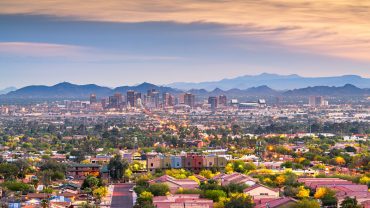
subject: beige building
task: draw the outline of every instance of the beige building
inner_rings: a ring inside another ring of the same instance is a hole
[[[260,184],[256,184],[246,189],[245,188],[243,192],[249,195],[254,199],[272,198],[279,198],[279,190],[277,189],[273,189]]]

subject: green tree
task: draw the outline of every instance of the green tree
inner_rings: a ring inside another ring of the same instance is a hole
[[[230,198],[231,199],[224,203],[224,207],[227,208],[252,208],[254,205],[252,200],[250,196],[249,196],[245,194],[239,193],[237,194],[231,194]]]
[[[18,160],[14,162],[14,165],[18,167],[19,171],[18,176],[20,178],[24,178],[27,173],[28,173],[30,166],[29,162],[25,161],[27,160],[22,159],[18,159]]]
[[[168,185],[163,183],[155,183],[157,184],[153,184],[149,185],[148,191],[152,193],[155,196],[164,196],[170,191]]]
[[[315,200],[303,199],[299,201],[298,200],[297,204],[293,205],[293,207],[291,208],[320,208],[320,204]]]
[[[204,198],[210,199],[214,201],[214,202],[218,202],[221,197],[225,197],[228,195],[222,190],[206,190],[203,195]]]
[[[357,199],[355,198],[346,197],[341,203],[340,206],[342,208],[361,208],[361,205],[359,205]]]
[[[231,193],[243,193],[243,190],[249,186],[245,184],[241,184],[231,183],[230,184],[223,186],[222,185],[222,190],[225,192],[229,195]]]
[[[45,161],[40,165],[40,169],[41,171],[46,170],[58,171],[64,173],[66,170],[66,165],[64,165],[64,164],[52,159],[50,159]]]
[[[81,189],[90,188],[90,189],[94,189],[100,185],[100,180],[97,178],[93,176],[90,175],[86,177],[83,182],[81,186]]]
[[[17,175],[18,175],[20,170],[19,169],[16,165],[7,163],[4,163],[0,164],[0,175],[2,175],[3,176],[5,180],[10,180],[15,179]]]
[[[129,165],[127,161],[122,159],[120,155],[117,155],[110,159],[108,166],[108,168],[110,175],[110,177],[114,180],[119,180],[123,178],[125,170],[129,167]]]
[[[199,175],[200,175],[208,179],[211,179],[213,176],[214,175],[211,170],[203,170],[201,171],[200,171]]]
[[[134,207],[135,208],[154,208],[153,201],[153,194],[150,192],[145,191],[141,193],[137,199],[136,203]]]
[[[336,196],[335,191],[332,190],[326,187],[322,187],[318,188],[314,196],[316,198],[321,200],[323,206],[336,206],[338,201]]]
[[[52,178],[52,177],[54,173],[52,170],[45,170],[41,171],[37,173],[38,177],[42,183],[43,184],[47,186],[51,184]]]
[[[107,187],[102,186],[98,188],[97,187],[94,191],[93,189],[93,195],[97,200],[99,203],[103,197],[105,197],[108,193],[108,191]]]
[[[70,155],[75,157],[74,161],[78,163],[83,162],[81,161],[85,160],[86,153],[84,151],[78,150],[72,150],[70,153]]]
[[[41,199],[41,204],[42,208],[46,208],[49,207],[49,201],[47,199],[43,199],[42,201]]]
[[[33,186],[20,182],[16,181],[7,181],[3,183],[2,186],[7,188],[9,190],[13,191],[17,191],[26,193],[31,192],[34,190]]]

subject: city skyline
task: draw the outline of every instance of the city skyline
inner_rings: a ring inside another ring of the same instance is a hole
[[[134,85],[145,81],[156,84],[167,84],[175,82],[197,82],[218,80],[246,75],[254,75],[262,73],[293,74],[312,77],[335,76],[353,74],[369,78],[370,48],[370,28],[366,20],[370,18],[370,3],[361,1],[323,1],[309,2],[284,0],[280,1],[184,1],[178,2],[162,0],[153,2],[139,1],[132,2],[120,1],[95,1],[80,3],[65,0],[30,2],[19,0],[0,2],[0,88],[12,86],[19,87],[37,84],[51,85],[65,81],[80,84],[92,83],[112,87],[126,85]]]

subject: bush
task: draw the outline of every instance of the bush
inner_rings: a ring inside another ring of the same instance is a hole
[[[8,189],[12,191],[19,191],[23,193],[27,193],[35,191],[34,190],[34,188],[30,185],[21,182],[15,181],[7,181],[3,183],[2,186],[7,188]]]
[[[245,184],[241,184],[231,183],[227,185],[222,187],[222,191],[223,189],[228,195],[232,193],[243,193],[243,190],[249,186]]]
[[[203,182],[201,182],[200,187],[201,190],[220,190],[223,188],[219,185],[218,185],[216,181],[211,179],[210,181],[209,179],[207,183]]]
[[[168,175],[177,179],[185,179],[190,176],[192,175],[192,173],[183,169],[169,169],[171,170],[167,170],[166,169],[165,174]]]
[[[239,193],[237,194],[231,194],[230,200],[226,201],[224,205],[225,208],[252,208],[254,205],[252,200],[251,197],[246,194]]]
[[[297,201],[299,202],[292,207],[294,208],[320,208],[320,204],[315,200],[304,199],[300,201]]]
[[[102,187],[104,186],[97,188],[93,191],[93,196],[99,200],[104,197],[108,194],[108,190],[107,187]]]
[[[220,190],[206,190],[202,196],[205,198],[213,200],[214,202],[218,202],[221,197],[226,197],[227,195],[224,191]]]
[[[153,204],[153,194],[150,192],[145,191],[141,193],[137,199],[136,203],[134,207],[135,208],[150,208],[154,207]]]
[[[155,183],[157,184],[153,184],[149,185],[148,191],[152,193],[155,196],[164,196],[170,191],[168,186],[167,184],[159,183]]]
[[[207,170],[204,170],[200,171],[199,175],[200,175],[208,179],[210,179],[215,175],[211,172],[213,171]]]
[[[197,189],[182,189],[180,188],[177,192],[176,190],[176,194],[202,194],[203,192],[201,190]]]

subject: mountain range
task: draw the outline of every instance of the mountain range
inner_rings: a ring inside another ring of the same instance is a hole
[[[126,94],[127,90],[133,90],[137,92],[146,93],[149,89],[154,89],[162,93],[167,92],[174,94],[182,93],[182,91],[172,88],[163,86],[159,86],[145,82],[139,85],[133,86],[125,86],[119,87],[112,89],[107,87],[99,86],[94,84],[80,85],[72,84],[67,82],[63,82],[52,86],[36,85],[24,87],[1,96],[3,98],[17,98],[40,99],[55,99],[70,98],[74,99],[83,98],[88,98],[90,94],[95,94],[99,97],[105,97],[118,93]]]
[[[280,90],[275,90],[266,85],[244,89],[239,89],[235,88],[227,90],[223,90],[219,88],[216,88],[210,92],[204,89],[193,89],[186,91],[179,90],[174,88],[164,86],[160,86],[144,82],[144,83],[134,86],[126,86],[118,87],[113,89],[92,84],[84,85],[77,85],[65,82],[51,86],[45,86],[41,85],[33,86],[29,86],[10,92],[5,95],[1,95],[0,98],[7,99],[83,99],[87,99],[90,94],[95,94],[99,97],[107,97],[118,92],[124,94],[129,90],[133,90],[144,94],[149,90],[154,89],[162,93],[168,92],[172,94],[178,94],[186,92],[194,94],[198,97],[216,96],[224,94],[230,97],[240,98],[245,97],[253,97],[290,96],[307,96],[312,95],[335,96],[370,96],[370,89],[366,88],[362,89],[350,84],[338,87],[332,86],[322,86],[308,87],[284,91]]]
[[[250,75],[240,76],[235,78],[229,79],[223,79],[218,81],[194,83],[190,82],[178,82],[167,85],[167,86],[183,90],[198,89],[212,90],[218,88],[225,90],[229,90],[234,88],[239,89],[245,89],[253,87],[266,85],[273,89],[278,90],[289,90],[298,88],[302,88],[318,86],[334,86],[336,87],[343,86],[346,84],[351,84],[361,88],[370,88],[370,78],[364,78],[360,76],[354,75],[348,75],[328,77],[303,77],[295,74],[289,75],[283,75],[263,73],[258,75]]]
[[[14,91],[18,89],[14,87],[7,87],[7,88],[0,90],[0,95],[6,94],[12,91]]]

